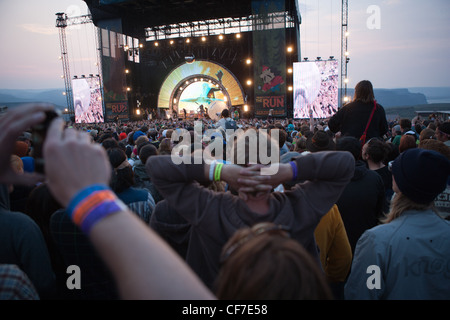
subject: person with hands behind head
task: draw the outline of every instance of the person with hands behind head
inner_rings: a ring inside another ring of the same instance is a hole
[[[105,150],[100,144],[92,143],[87,133],[70,129],[63,130],[63,119],[56,119],[51,123],[44,146],[45,168],[47,173],[48,185],[55,198],[65,207],[72,220],[87,235],[99,254],[111,271],[122,299],[215,299],[214,295],[204,286],[198,278],[169,246],[121,201],[117,197],[108,186],[111,176],[112,169]],[[120,238],[116,235],[120,229]]]
[[[306,155],[286,164],[278,163],[279,156],[271,165],[274,170],[268,174],[269,167],[262,165],[263,156],[270,150],[278,150],[278,139],[274,139],[272,130],[270,136],[262,130],[257,133],[257,142],[250,144],[245,135],[237,136],[234,149],[234,162],[242,165],[202,161],[192,158],[190,163],[175,164],[169,155],[148,158],[146,165],[149,176],[165,199],[170,202],[174,209],[190,223],[191,230],[186,261],[208,287],[212,288],[219,271],[221,250],[227,241],[237,230],[264,221],[287,226],[293,239],[303,245],[306,251],[310,253],[320,266],[320,261],[314,236],[314,231],[322,216],[330,210],[353,175],[355,161],[349,152],[325,152]],[[225,181],[232,192],[214,192],[201,185],[211,181]],[[307,181],[296,186],[287,192],[272,192],[274,187],[291,180]],[[257,164],[250,164],[251,155],[257,154]],[[253,150],[251,147],[265,145],[268,150]],[[241,143],[245,144],[245,149],[238,148]]]

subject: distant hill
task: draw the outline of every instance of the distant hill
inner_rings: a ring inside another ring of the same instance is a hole
[[[428,103],[426,95],[422,93],[413,93],[408,90],[410,89],[374,89],[374,93],[377,101],[385,108],[401,106],[410,105],[415,105],[426,104]],[[354,89],[347,89],[347,95],[353,97],[354,93]]]
[[[422,93],[427,97],[428,103],[450,103],[450,87],[414,87],[412,88],[408,88],[408,90],[412,93]]]
[[[61,106],[66,109],[67,105],[67,101],[66,97],[62,93],[66,89],[58,89],[36,90],[5,89],[0,89],[0,105],[4,105],[8,106],[8,104],[20,103],[33,102],[45,102],[50,103]]]
[[[434,104],[428,104],[409,106],[405,106],[391,107],[385,109],[387,118],[391,120],[398,118],[407,118],[411,119],[417,116],[417,112],[430,113],[436,113],[440,111],[445,111],[450,112],[450,103],[436,103]]]

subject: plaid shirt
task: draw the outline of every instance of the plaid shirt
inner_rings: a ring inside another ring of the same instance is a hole
[[[117,292],[113,278],[109,270],[99,256],[88,238],[70,219],[64,209],[60,209],[53,214],[50,220],[50,231],[57,247],[61,254],[66,266],[75,265],[80,268],[81,278],[81,289],[74,289],[70,290],[64,287],[65,291],[69,298],[87,300],[111,300],[119,298]]]
[[[16,265],[12,264],[0,264],[0,300],[40,300],[38,293],[26,274]]]

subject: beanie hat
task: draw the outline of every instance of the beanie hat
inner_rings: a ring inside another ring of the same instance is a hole
[[[435,151],[418,148],[408,149],[399,155],[392,164],[392,172],[396,183],[400,191],[414,202],[422,204],[427,204],[431,202],[441,193],[445,190],[450,172],[450,161],[441,154]]]
[[[140,130],[136,131],[133,135],[133,140],[136,141],[138,137],[139,138],[141,136],[146,135],[141,131]]]
[[[120,141],[127,138],[127,136],[126,132],[121,132],[119,136],[119,139]]]

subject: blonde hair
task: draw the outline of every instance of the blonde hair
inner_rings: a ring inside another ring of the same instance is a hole
[[[413,201],[406,196],[400,192],[401,193],[396,193],[392,201],[391,200],[390,210],[386,217],[381,219],[381,223],[388,223],[394,220],[402,215],[405,211],[412,210],[422,211],[426,210],[430,208],[434,209],[434,200],[430,203],[426,204],[420,204]]]
[[[15,155],[11,155],[10,161],[11,167],[16,173],[23,173],[24,171],[24,165],[22,160],[19,156]]]

